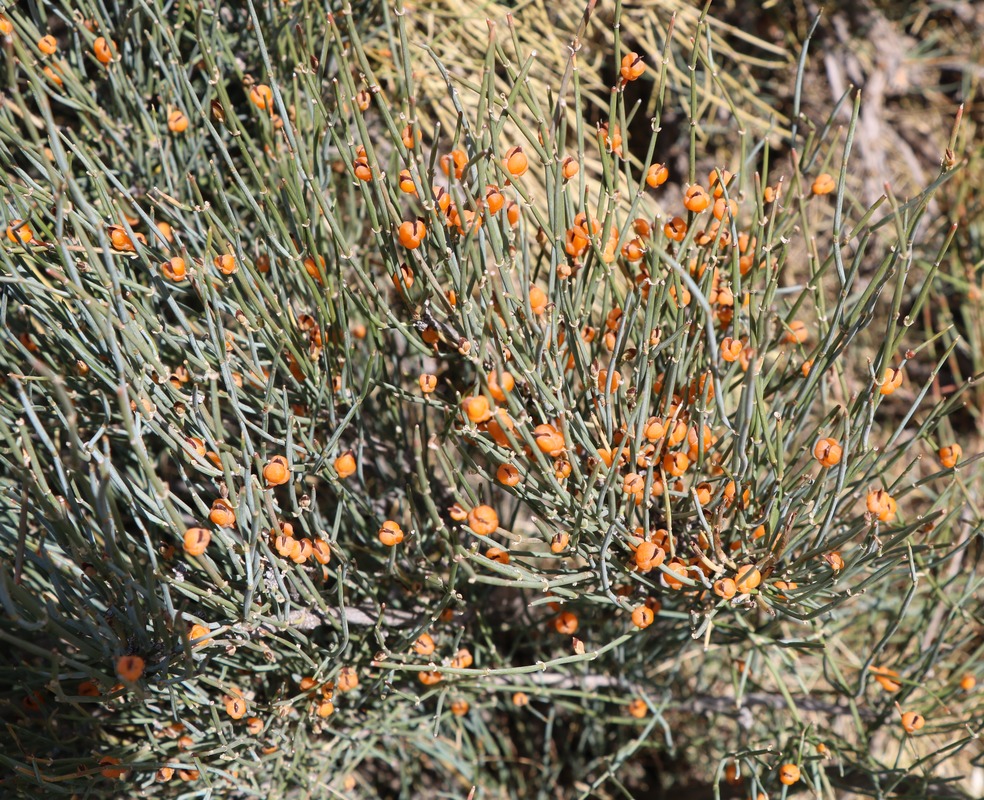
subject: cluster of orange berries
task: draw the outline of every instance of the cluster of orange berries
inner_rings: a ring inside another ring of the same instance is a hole
[[[117,252],[132,253],[136,251],[135,240],[145,247],[149,244],[147,238],[142,232],[134,232],[132,237],[122,225],[108,225],[107,232],[112,249]],[[23,219],[11,219],[6,230],[7,239],[15,245],[26,246],[39,243],[31,227]],[[180,256],[175,256],[160,264],[161,273],[168,281],[181,282],[188,277],[186,260]],[[233,274],[237,268],[235,257],[229,254],[222,254],[213,260],[218,271],[227,276]],[[173,229],[170,224],[164,221],[155,222],[155,234],[169,244],[174,241]],[[261,273],[269,270],[269,259],[259,258],[257,262],[257,268]],[[140,218],[125,214],[126,221],[132,230],[140,223]]]
[[[508,223],[513,227],[519,222],[520,208],[516,201],[508,202],[498,184],[488,184],[473,208],[462,208],[454,201],[449,190],[439,185],[432,186],[431,191],[437,210],[444,215],[445,223],[462,236],[478,229],[486,216],[493,217],[505,208]],[[397,228],[397,239],[405,249],[414,250],[420,247],[427,235],[427,228],[423,219],[404,220]],[[455,149],[439,158],[440,168],[449,179],[462,182],[469,160],[465,150]],[[529,159],[521,146],[514,146],[506,151],[502,164],[504,171],[512,178],[522,177],[529,170]],[[371,182],[374,177],[364,146],[358,145],[353,163],[353,173],[361,182]],[[418,185],[410,168],[404,168],[398,174],[398,186],[401,192],[408,195],[419,196]],[[408,123],[401,133],[402,142],[409,151],[420,141],[421,133]]]
[[[866,507],[869,513],[875,516],[880,522],[889,523],[895,520],[897,508],[897,504],[895,500],[889,493],[882,489],[877,489],[869,492],[866,499]]]
[[[590,217],[583,211],[576,214],[572,227],[566,231],[564,250],[574,263],[584,255],[592,241],[602,231],[602,224],[596,219]],[[602,259],[604,263],[611,263],[615,260],[617,251],[619,238],[616,226],[612,225],[602,251]],[[570,265],[562,264],[558,269],[558,275],[563,278],[570,277],[572,273]]]
[[[429,658],[436,652],[437,644],[431,634],[426,632],[420,634],[411,646],[412,651],[419,656]],[[474,663],[474,657],[471,651],[466,647],[458,647],[455,653],[447,662],[447,667],[456,670],[470,669]],[[427,686],[435,685],[443,680],[444,674],[438,670],[425,670],[417,673],[419,682]],[[467,701],[458,698],[451,710],[457,716],[462,716],[467,713],[470,707]],[[449,621],[452,615],[449,608],[441,616],[442,621]]]
[[[325,719],[335,712],[334,699],[335,692],[342,694],[358,689],[360,683],[357,670],[350,666],[343,666],[340,670],[336,680],[322,683],[311,676],[305,676],[300,679],[299,685],[302,692],[312,698],[311,713],[320,718]]]
[[[323,575],[327,579],[327,565],[331,559],[331,548],[327,541],[320,538],[311,539],[306,537],[296,538],[292,524],[288,522],[283,522],[279,533],[271,532],[271,546],[282,557],[300,565],[305,563],[312,558],[322,567]]]

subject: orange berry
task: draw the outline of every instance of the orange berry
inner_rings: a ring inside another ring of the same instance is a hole
[[[199,527],[194,527],[186,530],[183,539],[183,549],[188,555],[195,556],[201,556],[206,551],[211,539],[211,534],[207,529]]]
[[[649,187],[654,189],[666,182],[669,176],[669,172],[664,164],[653,164],[648,169],[646,175],[646,182]]]
[[[435,650],[435,643],[432,637],[428,633],[423,633],[418,638],[413,645],[413,649],[418,655],[425,656],[431,655]]]
[[[249,92],[249,98],[260,110],[267,110],[272,112],[273,106],[273,94],[272,89],[267,85],[263,84],[253,85]]]
[[[161,265],[161,271],[164,277],[173,282],[179,282],[185,279],[186,275],[186,263],[184,259],[176,256]]]
[[[500,373],[494,370],[488,374],[487,379],[490,393],[495,400],[499,402],[506,402],[506,393],[511,392],[515,386],[515,380],[513,375],[509,372],[504,370]]]
[[[34,235],[32,229],[20,219],[12,219],[9,224],[6,230],[6,234],[9,241],[16,245],[25,245],[34,240]]]
[[[670,239],[677,242],[682,242],[686,236],[688,227],[685,221],[680,217],[675,217],[664,225],[664,234]]]
[[[404,288],[408,290],[413,286],[415,279],[413,271],[408,264],[405,263],[400,265],[399,273],[393,275],[393,280],[396,288],[399,292]],[[426,339],[426,333],[421,335]]]
[[[708,184],[715,198],[720,198],[724,195],[724,190],[734,176],[730,171],[726,170],[719,172],[715,169],[710,172],[708,178]]]
[[[735,581],[730,578],[724,578],[714,582],[713,589],[715,594],[727,600],[733,599],[737,592],[737,587]]]
[[[954,443],[943,447],[938,450],[938,456],[943,467],[949,469],[953,469],[962,457],[963,453],[962,448],[959,444]]]
[[[778,599],[785,600],[790,599],[783,593],[787,591],[792,591],[798,588],[798,584],[794,582],[789,582],[782,580],[776,580],[774,586],[777,590]]]
[[[688,429],[686,423],[680,420],[678,420],[674,425],[668,438],[668,443],[671,447],[681,443],[684,439],[688,437]]]
[[[866,500],[866,506],[868,511],[873,514],[878,515],[882,513],[888,507],[887,500],[889,496],[887,492],[881,489],[869,491]]]
[[[531,308],[534,314],[541,315],[545,312],[547,304],[547,297],[544,291],[535,285],[529,289],[529,299]]]
[[[910,711],[902,713],[901,722],[902,726],[906,733],[910,735],[923,728],[925,724],[925,718],[921,715],[915,712]]]
[[[663,562],[665,558],[665,552],[657,543],[650,541],[644,541],[635,548],[634,559],[636,565],[641,571],[646,572],[659,567]]]
[[[345,693],[358,688],[359,684],[358,674],[356,669],[349,666],[341,667],[336,683],[336,687],[339,693]]]
[[[640,698],[634,698],[628,705],[627,710],[630,715],[635,718],[641,719],[648,715],[648,707],[645,702],[645,701]]]
[[[523,707],[528,705],[530,700],[528,695],[524,692],[517,692],[513,694],[512,699],[513,705],[517,707]]]
[[[470,706],[466,700],[459,698],[453,700],[450,707],[452,712],[455,716],[463,716],[468,713]]]
[[[725,337],[722,341],[720,347],[721,357],[723,361],[731,363],[738,359],[744,346],[741,341],[730,337]]]
[[[630,52],[622,58],[620,66],[620,74],[623,82],[627,83],[636,80],[645,72],[646,66],[643,62],[641,56],[634,52]]]
[[[167,120],[168,129],[173,133],[179,134],[184,132],[189,127],[189,120],[183,111],[176,109],[169,113]]]
[[[970,692],[976,687],[977,681],[973,675],[969,674],[963,676],[960,682],[960,688],[966,692]]]
[[[489,547],[485,553],[485,557],[500,564],[507,565],[510,561],[510,557],[507,551],[498,547]]]
[[[685,454],[680,452],[674,453],[669,452],[664,455],[663,464],[664,470],[670,475],[674,477],[679,477],[683,475],[690,466],[690,458]]]
[[[623,477],[623,493],[630,495],[641,495],[645,488],[645,477],[635,472],[630,472]]]
[[[53,55],[57,50],[57,41],[54,36],[49,34],[41,38],[37,43],[38,48],[44,55]]]
[[[579,622],[577,616],[571,612],[565,611],[558,615],[553,624],[555,630],[559,633],[565,635],[573,635],[578,630]]]
[[[473,656],[467,648],[460,648],[456,653],[449,666],[456,669],[466,669],[472,666],[474,662]]]
[[[666,564],[668,572],[664,572],[661,577],[666,586],[671,589],[677,591],[681,590],[688,585],[683,582],[680,578],[689,578],[689,570],[686,564],[678,559],[674,559]]]
[[[832,176],[827,173],[822,173],[816,178],[812,184],[811,188],[813,195],[823,195],[831,193],[836,188],[836,184]]]
[[[490,215],[494,216],[502,209],[505,204],[505,197],[496,185],[490,185],[486,187],[485,202],[487,208]]]
[[[441,681],[443,677],[441,673],[437,671],[423,671],[418,673],[418,680],[423,684],[428,686],[435,685]]]
[[[101,773],[102,776],[112,780],[117,780],[123,778],[126,774],[126,769],[118,766],[121,762],[117,757],[107,756],[100,759]]]
[[[502,447],[510,447],[510,443],[506,432],[514,433],[515,425],[504,408],[498,408],[495,413],[493,418],[486,423],[486,430],[496,443]]]
[[[644,434],[647,440],[654,442],[662,438],[667,433],[663,421],[656,417],[651,417],[647,419],[644,428]]]
[[[419,141],[422,137],[421,131],[417,129],[415,137],[411,124],[407,124],[404,128],[401,134],[401,138],[404,145],[407,149],[412,149],[414,144],[414,140]]]
[[[805,323],[800,320],[794,320],[789,323],[789,328],[785,333],[782,341],[793,344],[804,344],[809,338],[809,331]]]
[[[521,482],[521,476],[517,467],[511,464],[503,464],[498,467],[496,474],[497,479],[500,483],[513,488]]]
[[[605,122],[600,125],[598,131],[598,137],[603,142],[606,149],[616,155],[621,157],[623,153],[622,148],[623,139],[619,126],[615,125],[610,128],[609,123]]]
[[[760,571],[753,565],[744,565],[738,569],[735,579],[735,584],[738,591],[742,594],[748,594],[760,585],[762,578]]]
[[[214,264],[223,275],[231,275],[236,271],[237,267],[236,261],[234,256],[230,254],[224,254],[214,258]]]
[[[312,256],[306,256],[303,262],[303,265],[308,275],[318,283],[323,283],[322,273],[319,269],[319,261],[322,271],[325,266],[325,262],[323,257],[319,256],[317,263]]]
[[[872,665],[868,668],[873,674],[876,680],[886,692],[897,692],[901,687],[901,683],[896,680],[900,675],[897,671],[882,667]]]
[[[97,60],[104,65],[108,64],[112,61],[116,47],[116,43],[106,39],[105,37],[100,36],[93,42],[93,52]]]
[[[570,539],[569,533],[564,532],[559,532],[552,537],[550,545],[551,553],[558,554],[564,551],[568,546]]]
[[[814,457],[825,467],[832,467],[836,465],[840,462],[843,452],[841,445],[834,439],[827,437],[819,440],[814,447],[813,452]]]
[[[561,169],[562,175],[565,181],[569,181],[578,174],[580,168],[578,161],[571,156],[566,156],[561,165]]]
[[[119,226],[110,226],[108,230],[112,247],[117,250],[127,252],[131,252],[135,250],[133,243],[129,236],[123,228]]]
[[[208,628],[199,624],[195,624],[189,629],[188,636],[189,640],[197,647],[203,646],[207,644],[206,636],[207,638],[210,633]]]
[[[798,782],[801,776],[800,770],[797,765],[790,763],[786,763],[781,766],[779,770],[779,780],[783,785],[790,786]]]
[[[450,195],[444,187],[434,186],[432,189],[438,209],[443,212],[447,212],[451,204],[451,199]]]
[[[398,523],[388,520],[383,523],[378,532],[378,537],[381,543],[388,547],[392,547],[402,542],[404,538],[404,533]]]
[[[737,216],[738,210],[737,202],[733,199],[726,201],[723,197],[719,197],[714,202],[712,209],[712,216],[718,220],[722,220],[726,212],[733,218]]]
[[[566,445],[563,435],[553,425],[547,424],[542,424],[535,427],[533,433],[538,449],[542,452],[555,458],[559,456],[564,452]]]
[[[635,237],[625,244],[622,249],[622,254],[625,259],[630,262],[638,262],[644,258],[646,250],[641,240]]]
[[[409,169],[404,169],[399,173],[398,180],[398,184],[401,192],[412,195],[417,195],[417,190],[412,177],[411,173]]]
[[[684,194],[684,207],[689,211],[695,213],[699,213],[705,210],[711,204],[711,200],[708,194],[704,188],[697,183],[688,187]]]
[[[406,248],[412,250],[418,248],[426,235],[426,227],[422,221],[418,220],[402,222],[398,229],[398,238],[401,244]]]
[[[312,540],[312,555],[319,564],[324,565],[329,564],[331,557],[331,552],[330,545],[325,541],[319,538]]]
[[[645,629],[653,623],[655,616],[653,611],[648,606],[642,605],[632,611],[631,618],[633,624],[640,629]]]
[[[356,462],[352,451],[346,451],[336,458],[333,465],[337,474],[340,479],[346,479],[356,472]]]
[[[133,655],[127,655],[119,658],[116,663],[116,673],[121,680],[129,682],[134,682],[140,679],[144,672],[145,666],[145,660],[139,656]]]
[[[579,226],[575,226],[566,231],[564,248],[566,253],[573,258],[579,258],[586,250],[589,244],[589,240],[585,231]]]
[[[246,701],[241,697],[228,697],[225,703],[225,709],[228,716],[235,720],[241,719],[246,714],[247,708]]]
[[[492,534],[498,529],[499,523],[499,519],[497,514],[494,509],[487,505],[479,505],[471,510],[467,516],[468,524],[472,531],[479,535],[487,536]]]
[[[509,149],[506,153],[503,163],[507,171],[514,177],[519,177],[525,174],[528,170],[528,159],[521,146],[516,146]]]
[[[884,373],[882,381],[879,387],[879,391],[881,395],[890,395],[903,384],[903,373],[902,369],[887,368]]]
[[[521,210],[519,204],[512,200],[507,207],[507,219],[510,225],[514,227],[518,224]]]
[[[452,168],[454,169],[454,177],[459,180],[461,179],[464,169],[468,161],[467,155],[463,150],[457,149],[448,154],[442,156],[440,160],[440,165],[442,170],[446,176],[450,177]]]
[[[844,568],[844,560],[838,552],[834,551],[823,556],[823,557],[834,572],[838,572]]]
[[[491,406],[487,398],[483,395],[466,396],[461,403],[462,409],[469,421],[475,424],[479,424],[488,421],[492,416]]]
[[[11,36],[13,32],[13,26],[9,19],[0,13],[0,35],[7,37]]]
[[[426,394],[434,392],[437,387],[437,378],[435,375],[428,373],[424,373],[419,376],[418,382],[422,392]]]
[[[214,501],[211,507],[209,518],[217,527],[234,527],[236,520],[235,513],[231,505],[227,500],[219,498]]]
[[[284,456],[277,455],[271,458],[269,462],[263,468],[262,474],[268,488],[274,486],[282,485],[289,482],[291,473],[287,460]]]

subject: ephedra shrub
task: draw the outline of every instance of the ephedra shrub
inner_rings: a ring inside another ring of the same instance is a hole
[[[659,22],[662,51],[630,52],[616,31],[606,65],[611,97],[602,119],[591,122],[578,71],[578,38],[562,73],[530,78],[537,56],[520,45],[521,13],[487,27],[487,57],[474,73],[437,65],[445,83],[435,93],[453,129],[416,104],[415,64],[434,63],[409,10],[380,6],[326,12],[313,2],[104,4],[85,1],[9,10],[3,18],[2,168],[0,494],[4,794],[11,796],[375,796],[610,797],[695,781],[715,796],[936,796],[968,760],[979,722],[979,513],[969,490],[978,467],[948,425],[964,387],[938,398],[928,390],[939,368],[912,327],[952,232],[926,218],[932,195],[960,163],[952,151],[926,193],[859,208],[850,191],[850,157],[860,98],[849,92],[835,111],[854,108],[849,126],[800,118],[775,131],[737,124],[738,105],[699,14]],[[731,143],[725,160],[702,149],[708,130]],[[689,138],[669,139],[660,122],[683,114]],[[666,27],[692,25],[689,50]],[[628,86],[650,99],[627,103]]]

